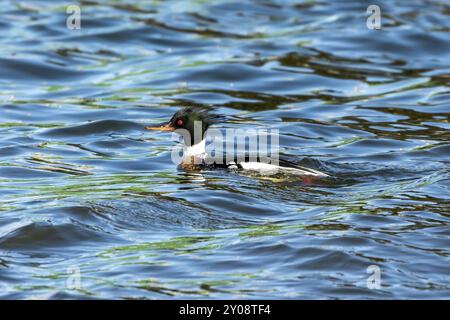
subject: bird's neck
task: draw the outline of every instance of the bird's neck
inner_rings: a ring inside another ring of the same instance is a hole
[[[184,158],[189,160],[193,158],[199,159],[203,159],[206,155],[206,139],[203,139],[203,140],[196,144],[191,146],[185,146],[184,153]]]

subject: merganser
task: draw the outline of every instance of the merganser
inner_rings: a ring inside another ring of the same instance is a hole
[[[222,161],[217,161],[217,158],[209,157],[206,151],[206,134],[209,127],[223,119],[221,115],[212,114],[203,109],[196,109],[188,107],[180,110],[173,115],[169,121],[161,124],[150,126],[146,126],[145,129],[180,133],[184,138],[184,148],[183,157],[180,165],[181,169],[190,170],[212,169],[216,168],[255,171],[264,174],[282,173],[320,178],[329,176],[328,174],[312,169],[301,166],[293,162],[283,159],[277,158],[275,164],[265,161],[261,157],[246,155],[242,157],[234,156],[232,161],[226,161],[227,157],[224,154]]]

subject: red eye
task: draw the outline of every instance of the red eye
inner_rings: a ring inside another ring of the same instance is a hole
[[[183,119],[182,121],[181,119],[177,121],[177,124],[181,126],[182,124],[183,126]]]

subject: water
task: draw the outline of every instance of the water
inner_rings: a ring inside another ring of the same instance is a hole
[[[150,298],[337,299],[450,298],[449,248],[450,244],[450,88],[450,3],[446,1],[376,1],[382,11],[382,30],[368,30],[366,9],[373,1],[109,1],[97,0],[81,1],[81,30],[66,29],[66,1],[4,1],[1,7],[0,116],[0,298],[34,298]],[[221,171],[196,173],[177,171],[169,156],[174,143],[168,134],[142,130],[144,126],[165,120],[183,105],[207,106],[229,118],[220,128],[278,128],[282,153],[295,161],[324,170],[335,178],[327,183],[307,184],[290,180],[273,180]],[[381,270],[381,288],[372,290],[366,286],[372,264]]]

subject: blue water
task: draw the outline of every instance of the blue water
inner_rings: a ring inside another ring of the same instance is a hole
[[[393,0],[389,1],[224,1],[108,1],[104,0],[70,1],[81,7],[81,30],[66,28],[68,1],[2,1],[0,13],[0,299],[180,299],[222,298],[259,299],[361,299],[450,298],[450,86],[450,3],[446,1]],[[320,169],[334,176],[329,182],[308,184],[294,179],[272,179],[224,171],[186,172],[178,170],[171,160],[173,142],[168,134],[142,130],[144,126],[168,119],[175,111],[184,106],[202,106],[228,117],[218,128],[256,128],[279,129],[281,154],[301,164]],[[381,30],[368,30],[366,8],[372,4],[381,6]],[[366,285],[373,269],[380,270],[378,286]]]

